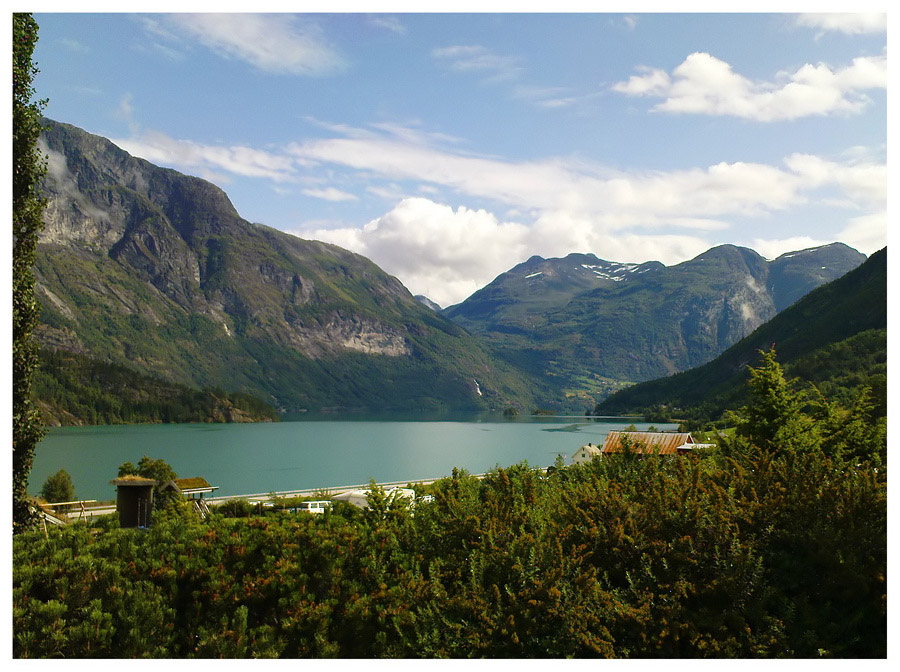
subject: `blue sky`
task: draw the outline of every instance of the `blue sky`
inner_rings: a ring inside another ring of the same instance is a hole
[[[612,261],[678,263],[724,242],[752,247],[766,257],[839,239],[868,254],[887,243],[887,47],[885,15],[727,14],[259,14],[35,14],[39,26],[37,94],[49,99],[45,115],[107,137],[134,155],[210,180],[226,190],[241,216],[306,238],[326,240],[366,255],[408,286],[445,306],[460,301],[500,273],[535,254],[547,257],[585,251]]]

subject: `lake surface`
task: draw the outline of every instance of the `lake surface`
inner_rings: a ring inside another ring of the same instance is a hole
[[[632,423],[632,419],[598,420],[573,417],[505,419],[494,418],[454,421],[308,419],[275,423],[237,424],[124,425],[91,427],[52,428],[36,449],[27,492],[37,494],[47,477],[64,468],[72,477],[77,499],[114,499],[116,488],[108,483],[117,476],[118,467],[128,460],[136,465],[143,455],[168,462],[180,477],[202,476],[219,488],[214,495],[237,495],[358,484],[445,477],[456,467],[476,474],[525,461],[536,467],[550,466],[561,453],[568,464],[571,456],[582,444],[602,444],[607,433]],[[655,423],[658,430],[675,429],[675,424]],[[646,430],[650,424],[635,422],[637,429]]]

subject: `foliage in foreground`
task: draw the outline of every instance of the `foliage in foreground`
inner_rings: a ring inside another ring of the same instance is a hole
[[[770,353],[752,376],[750,404],[741,410],[738,431],[714,452],[678,458],[617,454],[583,465],[534,470],[526,464],[495,470],[481,480],[458,473],[433,485],[433,502],[392,509],[377,488],[366,512],[345,505],[319,516],[278,512],[247,518],[225,518],[220,512],[201,522],[174,505],[157,512],[150,530],[120,530],[109,520],[99,532],[77,524],[59,532],[18,534],[13,543],[13,650],[16,657],[759,657],[886,657],[886,478],[881,430],[867,431],[853,420],[814,428]]]
[[[14,656],[319,657],[509,657],[886,656],[886,491],[884,474],[867,466],[853,467],[815,451],[776,456],[755,452],[729,459],[638,460],[629,455],[541,474],[521,465],[491,473],[482,482],[463,474],[439,483],[434,501],[409,511],[376,510],[354,517],[280,514],[238,520],[214,516],[206,522],[179,515],[159,516],[149,531],[109,529],[95,535],[83,524],[50,534],[28,533],[14,539]]]

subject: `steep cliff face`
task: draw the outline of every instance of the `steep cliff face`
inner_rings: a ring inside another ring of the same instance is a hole
[[[210,385],[263,394],[288,410],[319,405],[371,408],[415,406],[422,397],[426,407],[479,407],[529,393],[523,379],[507,365],[498,365],[473,338],[415,300],[401,283],[365,258],[332,245],[302,239],[242,220],[221,188],[131,156],[107,140],[67,125],[48,121],[41,146],[48,155],[48,172],[44,186],[48,201],[36,270],[44,321],[39,334],[44,344],[86,353],[189,384]],[[472,376],[484,381],[491,400],[464,390]]]

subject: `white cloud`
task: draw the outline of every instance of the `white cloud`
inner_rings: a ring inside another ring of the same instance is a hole
[[[268,152],[241,146],[222,147],[175,140],[154,132],[115,142],[135,155],[197,174],[222,173],[303,185],[304,195],[336,202],[357,199],[362,191],[399,204],[361,229],[344,224],[317,226],[307,223],[298,235],[329,241],[365,255],[402,280],[415,293],[425,294],[445,306],[459,301],[507,269],[534,254],[557,256],[583,250],[614,261],[682,261],[709,248],[708,232],[728,229],[739,219],[771,220],[774,212],[790,218],[792,209],[810,202],[847,209],[852,220],[838,238],[867,252],[884,238],[888,175],[883,158],[858,146],[839,158],[791,153],[779,164],[737,162],[669,171],[617,171],[568,157],[519,162],[472,155],[438,146],[447,137],[383,123],[364,129],[330,126],[329,130],[344,136],[311,140]],[[768,254],[821,243],[811,237],[800,241],[762,240],[760,252]],[[496,212],[507,212],[503,219],[487,209],[453,208],[435,201],[496,203]],[[330,186],[324,177],[334,173],[344,185],[357,178],[361,192]]]
[[[652,109],[663,112],[734,116],[764,122],[795,119],[809,116],[861,112],[871,101],[861,92],[871,89],[882,89],[887,87],[887,55],[855,58],[850,66],[836,70],[826,64],[806,64],[793,73],[781,72],[775,82],[755,82],[734,72],[731,65],[706,53],[698,52],[690,55],[669,74],[662,70],[640,67],[641,74],[613,85],[612,90],[628,95],[665,98]]]
[[[352,201],[358,200],[358,197],[353,194],[339,190],[333,187],[329,187],[324,189],[302,189],[303,194],[311,197],[333,202]]]
[[[866,254],[871,254],[886,246],[888,234],[887,223],[887,211],[880,211],[851,219],[847,226],[839,234],[839,239],[849,245]]]
[[[748,245],[753,249],[767,259],[772,260],[783,254],[796,251],[824,245],[835,241],[828,241],[816,239],[806,236],[797,236],[781,239],[764,239],[756,238]]]
[[[470,156],[384,134],[365,135],[355,132],[341,138],[313,140],[291,146],[288,151],[302,163],[335,164],[390,180],[409,180],[453,189],[462,194],[488,199],[532,214],[555,211],[568,211],[592,217],[611,229],[637,226],[652,227],[679,221],[681,226],[714,229],[724,217],[735,215],[765,215],[806,201],[806,191],[824,186],[838,186],[846,191],[845,196],[865,209],[872,201],[880,204],[884,190],[884,166],[844,164],[822,160],[814,166],[815,157],[789,157],[783,166],[739,162],[717,164],[709,167],[663,172],[616,172],[574,160],[556,159],[516,163],[488,157]]]
[[[796,19],[797,24],[804,27],[816,28],[825,31],[836,31],[848,34],[864,34],[885,32],[887,28],[887,15],[883,13],[808,13],[799,15]]]
[[[452,70],[459,72],[472,72],[487,75],[489,80],[496,81],[516,78],[521,73],[522,69],[515,57],[497,55],[482,45],[454,45],[446,47],[438,48],[431,51],[432,57]]]
[[[244,146],[233,146],[227,147],[205,145],[191,141],[174,139],[158,132],[149,132],[127,139],[110,139],[118,146],[133,155],[161,165],[171,166],[186,172],[198,171],[205,176],[222,171],[240,176],[269,179],[277,183],[295,180],[294,163],[289,157]]]
[[[168,17],[168,22],[173,28],[189,35],[208,48],[225,57],[242,60],[265,72],[305,75],[320,75],[329,74],[344,68],[344,59],[326,40],[321,30],[314,22],[300,18],[295,15],[273,14],[173,14]]]
[[[324,240],[363,254],[397,277],[415,294],[424,294],[444,307],[458,303],[508,269],[533,255],[562,256],[575,250],[594,251],[612,260],[635,261],[658,259],[671,264],[692,257],[708,248],[706,241],[691,236],[611,234],[587,219],[574,217],[569,213],[546,213],[533,225],[499,220],[493,213],[461,207],[456,209],[424,198],[406,198],[388,213],[361,228],[307,228],[294,232],[301,237]]]
[[[405,26],[398,17],[394,16],[376,15],[368,17],[371,24],[377,27],[386,29],[397,34],[404,34],[408,31]]]

